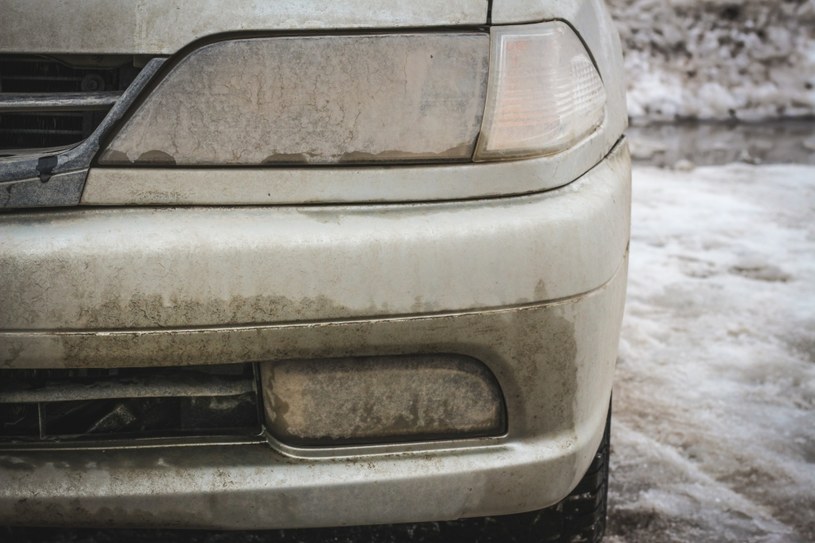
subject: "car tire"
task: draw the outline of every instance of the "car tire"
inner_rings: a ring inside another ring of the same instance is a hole
[[[602,441],[589,468],[574,490],[564,499],[555,506],[532,512],[505,516],[468,519],[447,523],[441,528],[447,535],[441,539],[448,541],[476,541],[480,543],[540,543],[597,543],[603,539],[606,526],[609,470],[610,432],[611,413],[609,412]]]
[[[611,416],[609,412],[602,441],[588,470],[576,488],[556,507],[560,507],[562,511],[561,515],[563,528],[563,533],[558,541],[574,543],[585,542],[597,543],[603,539],[606,527],[608,492],[610,449],[610,430]]]

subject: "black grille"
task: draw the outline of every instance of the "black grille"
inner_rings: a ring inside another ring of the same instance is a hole
[[[37,441],[75,441],[132,438],[209,436],[257,436],[262,431],[254,366],[249,364],[178,368],[149,368],[66,370],[0,370],[0,442]]]
[[[66,93],[96,93],[125,90],[139,72],[130,61],[123,60],[120,64],[111,67],[108,61],[105,66],[84,67],[49,58],[30,56],[0,56],[0,99],[3,95],[40,94],[57,97]],[[60,111],[48,111],[0,112],[0,150],[32,149],[58,147],[76,143],[88,137],[105,116],[106,110],[78,105],[74,108],[62,107]],[[98,58],[93,61],[98,65],[103,59]],[[78,59],[84,62],[91,62],[87,59]]]

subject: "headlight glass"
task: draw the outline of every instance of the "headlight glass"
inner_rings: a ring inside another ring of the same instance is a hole
[[[508,159],[556,154],[578,143],[601,125],[605,117],[606,95],[603,83],[588,52],[572,29],[563,22],[549,22],[535,25],[498,27],[492,29],[492,43],[490,75],[486,108],[475,158],[480,161]]]
[[[489,37],[485,32],[438,32],[360,35],[259,37],[222,41],[203,46],[178,61],[153,90],[109,144],[98,161],[101,165],[224,166],[454,162],[470,161],[481,125],[488,75]]]

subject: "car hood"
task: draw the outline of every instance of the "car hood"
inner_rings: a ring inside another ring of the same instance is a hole
[[[64,0],[0,0],[0,53],[77,54],[127,54],[168,55],[199,39],[218,34],[247,31],[266,31],[350,29],[405,28],[436,26],[465,26],[484,25],[488,18],[488,0],[366,0],[350,1],[324,0],[296,1],[231,0],[226,8],[223,0],[180,0],[171,2],[160,0],[83,0],[79,2]]]
[[[210,36],[240,32],[268,32],[382,29],[473,26],[535,22],[560,18],[578,26],[605,11],[602,0],[274,0],[231,0],[226,8],[223,0],[13,0],[0,0],[0,53],[65,54],[94,54],[171,55],[193,42]]]

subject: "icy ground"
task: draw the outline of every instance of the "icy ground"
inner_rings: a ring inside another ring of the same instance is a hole
[[[629,111],[635,122],[646,119],[671,121],[678,118],[753,120],[780,117],[815,115],[815,0],[606,0],[620,31],[624,49],[629,86]]]
[[[731,165],[676,171],[646,167],[635,167],[629,292],[615,388],[609,542],[812,542],[815,534],[815,167]]]

